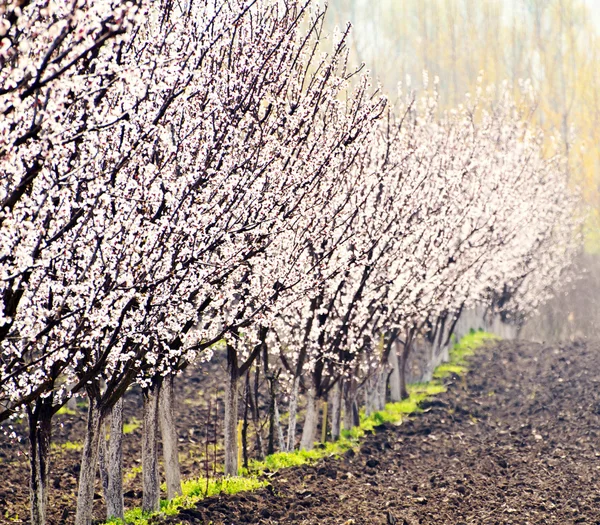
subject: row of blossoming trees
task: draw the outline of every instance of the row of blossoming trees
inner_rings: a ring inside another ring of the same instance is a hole
[[[78,492],[76,524],[89,524],[100,453],[108,516],[123,516],[121,457],[122,397],[134,382],[144,392],[143,508],[157,510],[160,497],[156,438],[161,427],[169,498],[180,491],[175,427],[171,419],[172,379],[192,361],[209,358],[217,341],[226,344],[228,382],[225,399],[225,474],[237,474],[238,383],[259,358],[266,372],[270,359],[285,371],[277,380],[290,402],[286,439],[279,430],[279,449],[295,448],[299,398],[306,404],[300,446],[310,448],[316,439],[318,399],[333,398],[332,435],[357,424],[358,391],[365,392],[369,410],[407,395],[404,370],[415,338],[427,335],[433,359],[446,346],[460,312],[477,303],[489,304],[505,315],[522,314],[535,307],[560,280],[576,248],[572,205],[561,158],[543,156],[540,133],[527,123],[529,107],[513,102],[508,88],[480,90],[452,112],[438,111],[435,86],[420,97],[404,92],[393,105],[372,87],[368,74],[347,63],[347,30],[325,39],[321,28],[325,13],[311,0],[267,0],[124,2],[118,0],[55,2],[32,0],[4,4],[0,29],[0,421],[26,414],[29,422],[32,524],[45,523],[52,417],[74,394],[86,394],[89,405]],[[110,440],[106,446],[102,429],[110,422]]]

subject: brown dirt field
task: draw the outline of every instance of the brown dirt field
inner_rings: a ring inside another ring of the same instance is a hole
[[[316,465],[284,470],[268,476],[272,485],[257,492],[210,498],[172,518],[157,520],[165,523],[220,524],[396,524],[400,525],[535,524],[600,524],[600,376],[598,344],[578,343],[552,347],[529,343],[506,342],[485,350],[474,359],[471,373],[450,381],[449,391],[423,407],[424,411],[404,421],[399,427],[380,427],[375,434],[367,437],[357,454],[349,452],[341,459],[326,459]],[[202,391],[191,370],[179,384],[177,398],[185,400],[178,418],[184,477],[202,474],[202,452],[207,398],[214,395],[214,385]],[[16,445],[1,437],[0,448],[0,523],[18,513],[21,519],[5,523],[27,523],[26,443]],[[51,524],[67,523],[72,519],[79,452],[60,450],[52,458]],[[58,444],[75,438],[84,418],[80,415],[59,417],[55,438]],[[138,431],[125,437],[126,472],[132,472],[140,456]],[[131,490],[126,506],[139,504],[140,479],[138,474],[127,481],[126,490]],[[139,396],[131,396],[126,407],[127,415],[137,413]],[[208,372],[208,379],[219,376],[217,363]],[[103,515],[99,498],[97,516]]]
[[[506,342],[498,345],[475,358],[472,372],[460,381],[457,377],[448,392],[425,407],[425,412],[411,418],[398,427],[383,428],[366,439],[357,455],[350,453],[341,460],[326,460],[315,466],[280,471],[271,477],[271,486],[257,492],[209,499],[167,522],[227,524],[314,524],[359,525],[392,524],[407,525],[426,524],[447,525],[494,524],[595,525],[600,523],[600,372],[597,364],[600,348],[597,344],[571,344],[567,346],[547,347],[535,344]]]

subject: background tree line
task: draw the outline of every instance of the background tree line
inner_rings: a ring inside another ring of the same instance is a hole
[[[581,0],[409,0],[402,1],[330,0],[330,23],[342,25],[349,19],[354,27],[351,43],[353,58],[366,63],[393,98],[398,81],[406,85],[408,75],[412,88],[422,88],[422,70],[428,70],[432,78],[437,75],[444,88],[440,94],[441,107],[455,106],[462,101],[465,93],[474,91],[480,71],[488,82],[498,84],[507,80],[515,91],[519,91],[519,80],[530,80],[536,92],[534,120],[547,132],[546,147],[552,148],[555,141],[567,158],[571,183],[580,186],[587,205],[586,248],[588,252],[600,252],[600,150],[596,147],[600,140],[600,62],[599,13],[592,3]]]

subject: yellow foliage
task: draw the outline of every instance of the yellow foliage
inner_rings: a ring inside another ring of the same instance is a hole
[[[355,58],[368,64],[388,92],[394,95],[400,81],[404,95],[411,90],[423,88],[422,72],[427,69],[430,87],[435,76],[440,78],[440,101],[442,108],[463,103],[465,92],[475,93],[480,72],[484,71],[484,83],[498,85],[505,81],[513,85],[517,99],[524,94],[519,86],[521,79],[529,79],[536,93],[533,121],[545,131],[546,151],[550,154],[558,151],[567,157],[570,181],[581,189],[585,203],[593,212],[586,229],[586,249],[599,252],[600,166],[600,28],[595,25],[590,1],[580,0],[416,0],[363,2],[358,0],[330,0],[330,15],[333,24],[341,25],[349,19],[354,25],[353,48]],[[407,75],[412,79],[407,86]]]

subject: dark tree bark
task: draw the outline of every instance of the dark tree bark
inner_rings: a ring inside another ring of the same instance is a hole
[[[246,378],[244,390],[244,410],[242,432],[243,462],[244,467],[248,468],[249,455],[248,452],[248,424],[249,408],[251,400],[250,395],[250,370],[248,370],[246,374]]]
[[[142,454],[142,469],[143,487],[142,512],[151,512],[158,511],[160,507],[160,482],[158,464],[158,420],[160,384],[155,384],[144,390],[143,423]]]
[[[239,373],[237,356],[237,352],[233,346],[227,344],[227,379],[225,401],[225,414],[224,425],[225,447],[225,465],[224,472],[226,476],[234,476],[238,475],[238,455],[237,432],[238,410],[238,385]]]
[[[178,441],[177,429],[174,416],[174,407],[173,386],[174,376],[170,375],[164,379],[160,392],[159,401],[159,416],[165,472],[167,492],[167,498],[172,499],[177,496],[182,494],[180,466],[179,460]]]
[[[86,430],[86,434],[82,454],[79,482],[76,516],[75,521],[75,525],[90,525],[92,521],[92,515],[94,492],[98,463],[99,444],[100,440],[103,426],[103,418],[99,404],[99,386],[95,382],[87,389],[89,403]]]
[[[344,385],[344,426],[347,431],[359,425],[360,421],[359,422],[358,410],[356,402],[356,388],[352,380],[347,380]]]
[[[412,347],[414,334],[413,330],[408,330],[406,338],[402,349],[402,353],[400,361],[400,389],[401,399],[407,399],[409,395],[407,387],[406,374],[406,367],[410,354]]]
[[[105,496],[107,509],[107,518],[114,517],[124,519],[123,482],[123,474],[122,470],[123,458],[122,446],[123,428],[123,400],[122,398],[117,401],[112,409],[110,419],[110,435],[108,447],[107,462],[107,470],[108,478],[107,491]]]
[[[306,396],[307,405],[306,408],[303,430],[300,447],[304,450],[312,450],[315,441],[318,421],[318,412],[316,406],[316,395],[314,387],[311,386],[308,390]]]
[[[48,500],[48,487],[49,465],[50,459],[49,455],[51,440],[51,421],[53,413],[53,395],[43,398],[37,398],[33,405],[27,405],[29,425],[30,471],[30,510],[32,525],[45,525]]]
[[[299,393],[300,377],[295,377],[293,381],[292,392],[291,392],[289,408],[288,426],[287,445],[287,450],[291,451],[295,449],[297,420],[297,404]]]
[[[273,373],[269,373],[267,376],[269,387],[269,430],[267,454],[268,455],[275,453],[275,438],[278,426],[277,416],[276,395],[276,378]]]
[[[341,421],[342,391],[341,380],[336,383],[330,394],[331,400],[331,436],[333,442],[340,438],[341,428]]]

